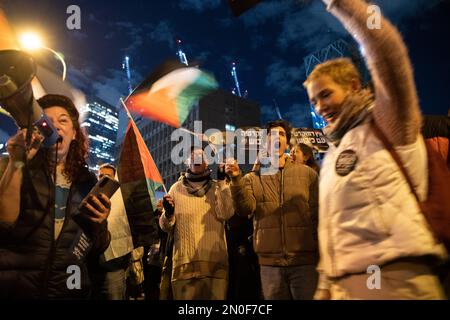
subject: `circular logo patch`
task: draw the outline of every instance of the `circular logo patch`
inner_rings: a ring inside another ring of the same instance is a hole
[[[345,176],[349,174],[350,172],[354,170],[356,164],[358,159],[356,153],[352,150],[345,150],[338,156],[335,167],[336,171],[337,174],[341,176]]]

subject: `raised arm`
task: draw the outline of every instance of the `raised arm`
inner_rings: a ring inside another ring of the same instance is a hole
[[[14,162],[7,159],[2,159],[0,166],[0,224],[7,226],[14,224],[18,217],[20,210],[20,193],[23,176],[22,168],[14,165]]]
[[[229,184],[224,180],[218,180],[215,191],[216,207],[216,213],[217,219],[221,221],[225,221],[229,219],[234,215],[235,211],[233,201]]]
[[[367,3],[362,0],[322,0],[328,6],[328,10],[341,21],[344,26],[360,45],[364,48],[366,61],[373,80],[376,100],[373,113],[376,122],[381,129],[389,138],[394,145],[405,145],[415,142],[420,131],[421,117],[411,63],[409,59],[407,49],[397,29],[382,16],[379,29],[370,29],[368,25],[369,19],[373,13]]]
[[[234,205],[237,214],[244,217],[248,217],[254,214],[256,207],[256,199],[253,193],[251,182],[249,174],[243,177],[238,164],[235,159],[228,159],[225,167],[225,171],[228,176],[231,177],[231,185],[230,187]]]
[[[235,208],[238,215],[245,217],[249,217],[253,215],[256,209],[256,199],[253,192],[249,175],[243,177],[240,175],[232,178],[231,191]]]
[[[18,218],[20,211],[21,189],[23,178],[23,169],[26,146],[25,140],[26,130],[22,130],[8,140],[7,144],[7,148],[9,156],[7,159],[2,159],[0,166],[0,223],[4,226],[13,225]],[[42,137],[34,133],[32,135],[31,145],[27,153],[28,160],[31,160],[36,154],[39,148]]]
[[[173,199],[174,191],[174,189],[173,191],[175,185],[173,185],[169,191],[168,195],[164,196],[163,203],[163,209],[159,219],[159,224],[162,230],[167,233],[171,233],[173,230],[176,221],[174,212],[175,208],[175,204]]]

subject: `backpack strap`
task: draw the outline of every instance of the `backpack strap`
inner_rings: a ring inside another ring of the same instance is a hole
[[[371,120],[371,125],[376,137],[382,142],[385,148],[391,155],[394,160],[397,164],[399,168],[406,180],[411,190],[411,191],[420,205],[420,201],[421,202],[417,193],[414,188],[412,181],[405,168],[398,154],[395,150],[393,146],[389,141],[385,135],[377,125],[375,121]]]

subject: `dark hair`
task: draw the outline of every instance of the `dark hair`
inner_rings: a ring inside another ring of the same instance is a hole
[[[115,166],[109,163],[104,163],[100,165],[99,168],[99,172],[102,169],[106,168],[110,169],[114,171],[114,175],[116,174],[116,170]]]
[[[271,128],[277,127],[281,127],[285,130],[288,144],[290,143],[291,135],[291,129],[292,129],[291,125],[288,121],[280,119],[279,120],[271,121],[269,121],[266,125],[267,133],[269,136]]]
[[[61,107],[67,110],[73,122],[75,121],[78,122],[79,118],[79,114],[77,109],[72,100],[66,96],[54,94],[48,94],[44,96],[37,100],[38,104],[44,109],[52,107],[57,106]]]
[[[307,160],[305,164],[318,172],[320,168],[316,161],[315,160],[313,150],[311,147],[303,143],[299,143],[297,146],[301,151]]]
[[[76,138],[71,142],[65,163],[63,172],[64,176],[72,182],[77,180],[81,169],[86,166],[86,160],[88,153],[88,141],[84,132],[81,128],[79,122],[79,113],[71,99],[63,95],[47,94],[36,101],[44,109],[52,107],[61,107],[68,111],[72,124],[76,133]],[[52,163],[52,157],[48,160]]]

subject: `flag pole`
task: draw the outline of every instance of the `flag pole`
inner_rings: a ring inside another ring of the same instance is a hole
[[[132,117],[130,112],[129,111],[129,110],[126,105],[123,99],[122,98],[121,96],[120,100],[122,105],[127,113],[127,115],[132,122],[133,120],[134,125],[135,123]]]
[[[127,115],[132,122],[134,125],[135,123],[135,125],[139,132],[139,129],[138,129],[136,124],[133,119],[130,112],[129,111],[129,110],[126,105],[123,99],[121,98],[120,97],[120,101],[122,105],[127,113]],[[168,192],[164,183],[164,180],[162,186],[163,188],[165,193],[168,194]]]

